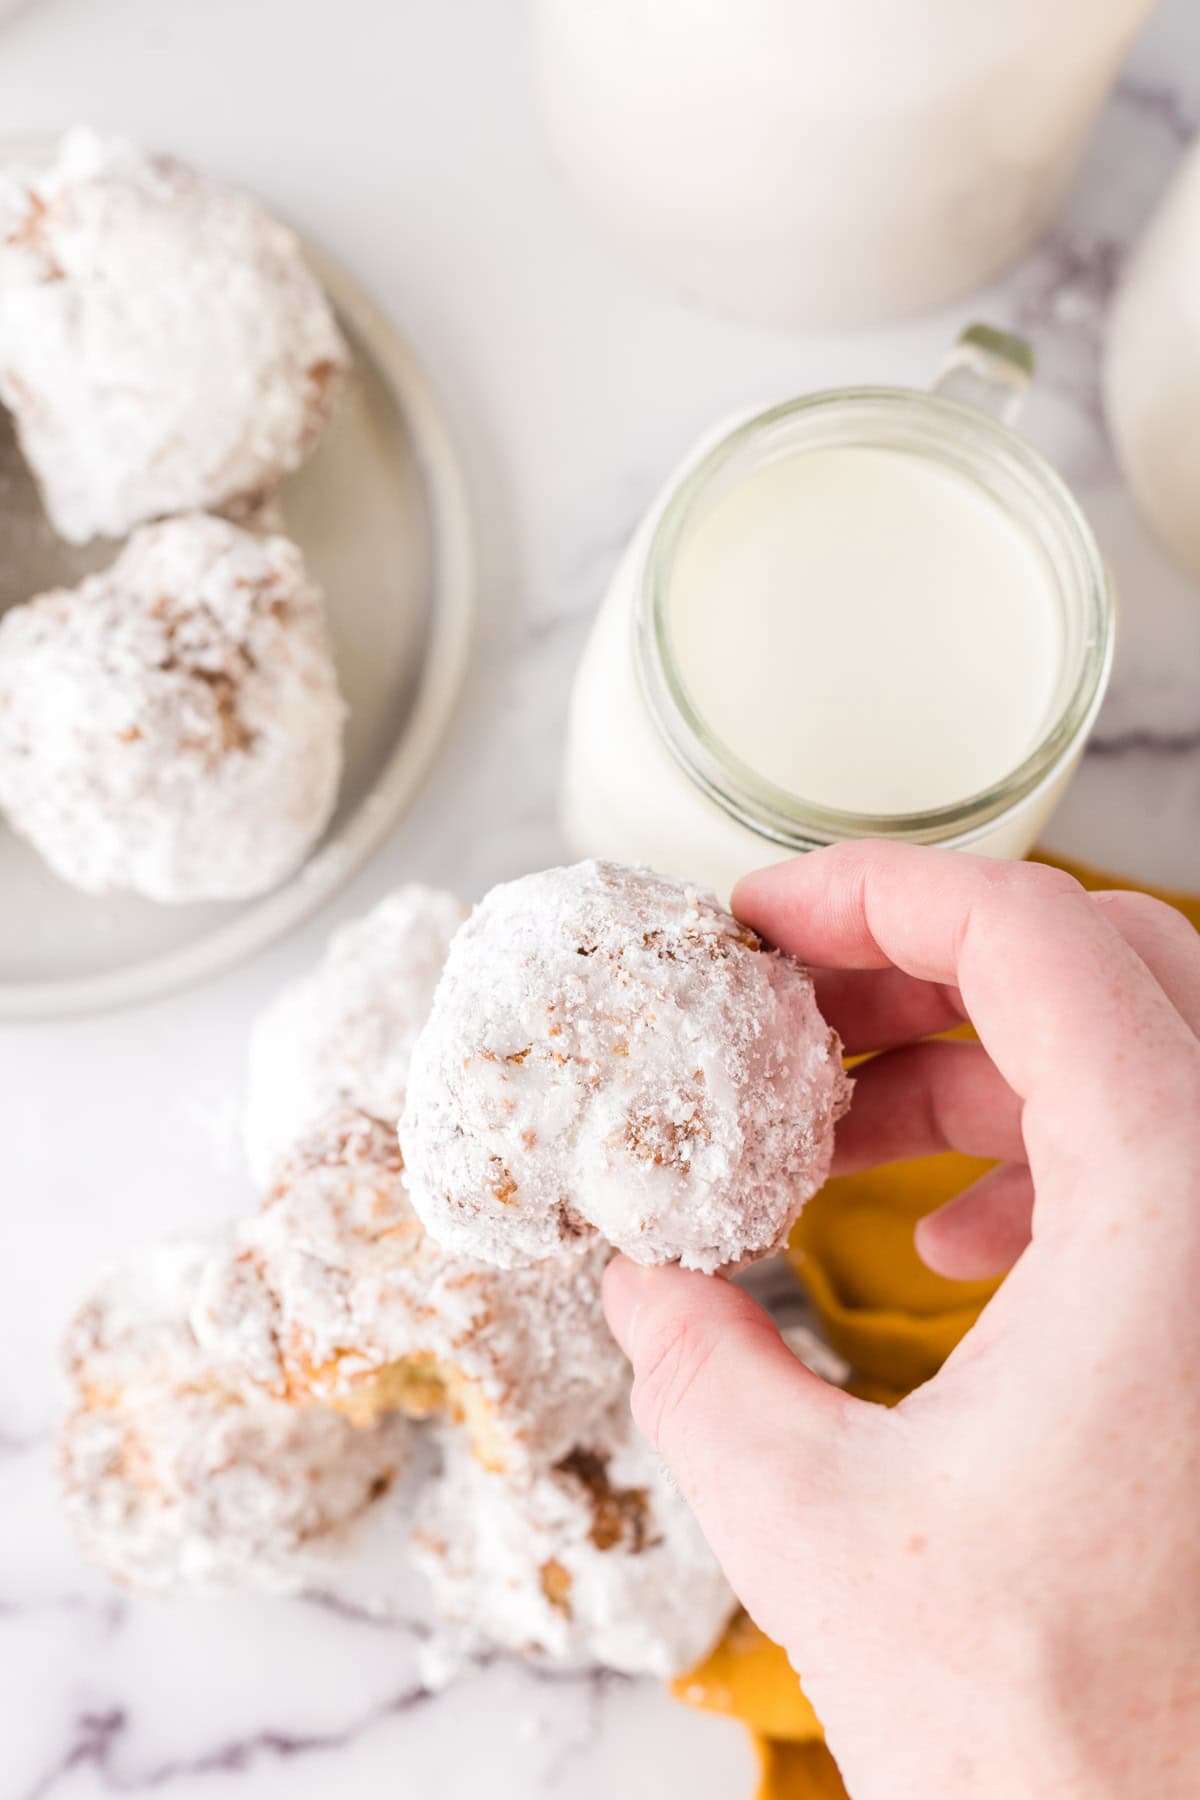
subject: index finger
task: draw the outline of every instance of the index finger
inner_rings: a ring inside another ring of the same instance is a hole
[[[1133,1097],[1160,1122],[1164,1106],[1193,1104],[1200,1046],[1142,961],[1071,875],[1042,865],[1000,862],[959,852],[859,840],[831,847],[755,873],[740,883],[733,900],[738,915],[769,941],[814,965],[845,969],[899,968],[912,977],[958,989],[968,1016],[1008,1084],[1029,1104],[1050,1100],[1059,1123],[1084,1143],[1120,1125],[1126,1144]]]

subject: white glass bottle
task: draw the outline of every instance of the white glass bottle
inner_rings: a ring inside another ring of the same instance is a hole
[[[1200,146],[1198,142],[1180,165],[1124,272],[1110,316],[1104,370],[1106,411],[1119,462],[1141,508],[1158,535],[1186,572],[1200,582]]]
[[[677,288],[732,313],[801,325],[838,325],[898,317],[969,292],[1023,252],[1046,226],[1072,176],[1115,70],[1154,0],[725,0],[532,0],[544,111],[556,156],[586,207],[619,244]]]
[[[935,393],[887,387],[827,391],[773,408],[711,434],[672,476],[633,538],[602,604],[573,686],[562,786],[563,830],[573,854],[644,863],[726,893],[749,868],[839,839],[874,835],[1018,858],[1030,847],[1072,774],[1108,682],[1114,633],[1112,593],[1098,547],[1077,504],[1052,468],[1002,421],[1017,409],[1032,363],[1024,346],[975,326],[964,337]]]

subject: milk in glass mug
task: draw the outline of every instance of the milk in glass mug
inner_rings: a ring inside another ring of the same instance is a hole
[[[1114,644],[1114,601],[1108,574],[1087,520],[1061,478],[1010,426],[1028,384],[1033,355],[1022,342],[976,325],[960,339],[932,393],[896,387],[845,388],[804,396],[726,426],[700,444],[669,481],[630,543],[599,611],[572,690],[562,789],[562,827],[573,854],[639,863],[728,892],[754,866],[845,838],[873,836],[1019,858],[1029,849],[1071,778],[1108,683]]]

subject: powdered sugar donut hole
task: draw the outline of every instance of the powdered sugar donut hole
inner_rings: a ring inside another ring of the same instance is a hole
[[[449,1253],[428,1238],[409,1203],[395,1128],[345,1108],[325,1117],[278,1166],[273,1187],[258,1213],[242,1222],[199,1280],[192,1320],[198,1336],[214,1355],[280,1398],[299,1405],[325,1404],[367,1424],[396,1408],[414,1417],[446,1416],[459,1423],[479,1462],[519,1480],[536,1465],[561,1455],[628,1383],[628,1365],[605,1324],[600,1296],[607,1247],[596,1241],[590,1253],[507,1273]]]
[[[199,1343],[188,1321],[200,1275],[213,1253],[211,1244],[174,1243],[139,1253],[100,1279],[69,1330],[64,1357],[75,1401],[60,1438],[60,1472],[68,1514],[87,1554],[119,1579],[159,1589],[201,1583],[246,1582],[291,1589],[312,1576],[317,1559],[337,1553],[341,1535],[388,1491],[408,1461],[408,1436],[403,1420],[390,1419],[373,1431],[359,1430],[334,1411],[290,1407],[251,1387]]]
[[[77,128],[65,137],[49,169],[0,172],[0,396],[13,413],[21,446],[38,480],[48,516],[59,535],[77,544],[98,535],[117,537],[149,519],[194,510],[237,510],[244,516],[267,497],[313,448],[328,417],[348,355],[328,301],[302,259],[296,236],[255,202],[165,156],[148,155],[127,142]]]
[[[259,539],[221,519],[192,514],[138,530],[108,570],[14,608],[0,620],[0,809],[63,879],[92,894],[129,890],[163,902],[243,898],[270,889],[294,869],[319,838],[333,810],[340,778],[344,712],[320,599],[297,548],[282,536]]]
[[[263,1189],[268,1186],[280,1161],[310,1132],[315,1122],[338,1105],[350,1105],[394,1125],[403,1109],[412,1048],[425,1021],[451,940],[470,909],[447,891],[413,884],[400,888],[333,935],[317,967],[286,986],[256,1021],[250,1038],[243,1134],[251,1174]]]
[[[501,1649],[570,1666],[597,1666],[631,1674],[668,1678],[691,1666],[713,1647],[735,1607],[735,1599],[689,1507],[656,1457],[635,1431],[624,1399],[568,1453],[522,1488],[484,1470],[453,1441],[446,1445],[445,1467],[420,1497],[410,1555],[430,1580],[437,1611],[461,1657]]]
[[[529,876],[492,890],[454,940],[428,1022],[415,1047],[401,1132],[411,1199],[431,1234],[449,1248],[507,1268],[588,1245],[597,1233],[643,1264],[675,1261],[709,1272],[766,1254],[781,1245],[801,1207],[829,1174],[835,1122],[849,1100],[838,1040],[819,1015],[808,974],[791,959],[769,951],[709,894],[649,872],[611,863],[588,862]]]

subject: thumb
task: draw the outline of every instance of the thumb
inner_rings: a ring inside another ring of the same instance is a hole
[[[644,1268],[619,1255],[604,1274],[604,1302],[609,1324],[635,1369],[631,1408],[638,1426],[669,1466],[741,1601],[766,1630],[790,1605],[788,1572],[794,1567],[798,1585],[811,1582],[813,1565],[835,1556],[850,1491],[847,1457],[875,1410],[813,1375],[786,1346],[771,1320],[748,1294],[728,1281],[669,1266]]]

